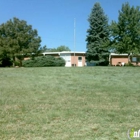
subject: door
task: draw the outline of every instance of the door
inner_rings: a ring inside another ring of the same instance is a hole
[[[82,57],[80,55],[78,58],[78,65],[79,67],[83,66],[82,63]]]

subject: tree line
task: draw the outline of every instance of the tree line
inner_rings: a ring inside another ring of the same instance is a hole
[[[97,65],[108,65],[109,61],[109,52],[122,53],[127,53],[132,55],[136,55],[140,54],[140,6],[133,7],[135,6],[130,6],[128,2],[123,4],[122,3],[122,7],[119,11],[118,21],[112,21],[110,25],[109,25],[107,16],[104,12],[100,4],[101,3],[95,3],[90,14],[88,19],[89,25],[89,29],[87,30],[87,34],[86,38],[87,44],[86,58],[87,62],[93,62]],[[41,47],[41,38],[38,34],[37,30],[32,28],[32,26],[27,24],[27,22],[14,17],[14,18],[0,25],[0,66],[11,66],[12,63],[14,67],[18,58],[19,62],[19,65],[22,65],[22,61],[25,56],[37,56],[41,53],[45,51],[53,52],[56,51],[71,51],[68,47],[63,45],[56,48],[47,48],[47,46]]]
[[[86,58],[88,62],[93,62],[97,64],[98,65],[108,65],[109,61],[109,54],[110,52],[119,53],[128,53],[128,54],[130,58],[130,54],[135,56],[139,54],[140,54],[140,6],[130,6],[128,2],[123,4],[122,3],[122,7],[119,11],[118,21],[112,21],[110,25],[108,23],[108,18],[105,14],[102,8],[99,3],[95,3],[93,7],[90,15],[88,19],[89,23],[89,28],[87,31],[87,38],[86,36],[87,45]]]

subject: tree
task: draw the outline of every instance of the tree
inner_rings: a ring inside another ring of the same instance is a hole
[[[56,48],[47,48],[46,44],[45,46],[44,46],[40,48],[40,52],[46,52],[44,51],[49,52],[59,52],[66,51],[70,51],[69,47],[62,45]]]
[[[99,3],[95,3],[92,10],[90,15],[88,19],[90,26],[90,27],[87,31],[88,34],[86,39],[87,43],[87,47],[86,56],[87,61],[90,62],[92,61],[99,65],[108,65],[109,51],[108,53],[109,37],[108,19],[107,17],[104,13],[104,12]]]
[[[134,6],[130,7],[129,3],[126,3],[122,5],[122,9],[119,12],[118,22],[113,21],[110,28],[111,28],[112,48],[116,50],[117,53],[128,53],[129,55],[129,62],[130,60],[130,54],[134,54],[136,55],[140,53],[140,7],[138,6],[135,8]]]
[[[48,51],[48,49],[46,45],[42,46],[44,47],[40,47],[39,52],[40,53],[42,53]]]
[[[6,52],[13,60],[13,64],[15,64],[16,55],[17,56],[21,59],[20,61],[20,63],[23,57],[19,57],[20,56],[24,55],[28,53],[29,54],[35,53],[37,52],[39,47],[40,47],[41,38],[38,35],[37,30],[33,30],[31,25],[27,25],[27,22],[23,20],[19,20],[18,18],[15,18],[11,19],[5,23],[4,22],[1,26],[0,24],[0,50],[2,50],[2,52]]]
[[[57,46],[57,51],[61,52],[64,51],[70,51],[69,47],[62,45],[58,47]]]
[[[4,52],[0,54],[0,67],[8,67],[12,66],[12,62],[10,57],[5,53]]]

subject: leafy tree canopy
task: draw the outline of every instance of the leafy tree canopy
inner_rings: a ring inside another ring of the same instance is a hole
[[[16,55],[21,55],[29,53],[36,53],[38,50],[40,46],[41,40],[41,38],[39,37],[36,29],[32,29],[32,27],[31,25],[27,25],[27,22],[23,20],[19,20],[18,18],[15,18],[11,19],[5,23],[4,22],[1,26],[0,24],[0,49],[1,53],[6,52],[6,54],[10,55],[13,59],[14,62],[15,60]]]
[[[110,27],[110,31],[112,40],[112,48],[116,50],[117,53],[126,53],[131,54],[129,53],[136,54],[140,53],[140,7],[138,6],[136,7],[132,6],[132,7],[128,4],[130,3],[126,3],[122,5],[122,9],[119,12],[118,22],[113,21]]]
[[[70,51],[69,47],[62,45],[58,47],[57,46],[57,51],[61,52],[64,51]]]
[[[42,52],[59,52],[66,51],[70,51],[69,47],[62,45],[56,48],[47,48],[46,44],[45,46],[41,47],[40,50]]]

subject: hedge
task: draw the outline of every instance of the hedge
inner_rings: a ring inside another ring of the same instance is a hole
[[[24,67],[50,67],[61,66],[65,66],[65,60],[62,58],[56,58],[52,56],[38,56],[40,57],[36,57],[32,59],[27,60],[23,60],[22,65]]]

